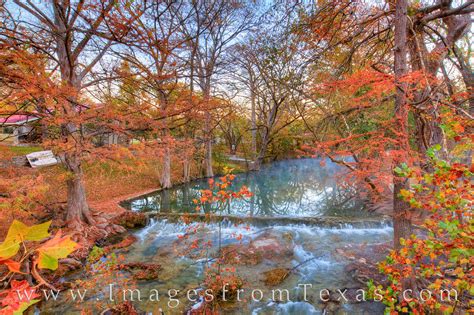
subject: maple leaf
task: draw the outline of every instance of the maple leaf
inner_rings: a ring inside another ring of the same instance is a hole
[[[36,225],[30,227],[21,222],[17,220],[14,220],[11,225],[9,229],[6,237],[4,241],[0,246],[0,259],[4,260],[14,256],[18,251],[20,247],[20,243],[27,241],[38,241],[50,236],[48,231],[51,221]]]
[[[41,224],[30,226],[32,227],[27,227],[28,230],[26,235],[25,240],[30,241],[39,241],[44,239],[50,236],[50,234],[48,231],[52,221],[48,221]]]
[[[65,258],[80,246],[71,240],[69,236],[62,237],[61,231],[58,231],[56,235],[51,239],[46,242],[40,247],[36,250],[39,254],[36,262],[39,268],[45,269],[56,270],[58,267],[58,259]]]
[[[0,310],[0,315],[7,314],[15,314],[13,315],[22,314],[30,306],[40,301],[34,298],[39,297],[34,288],[32,288],[26,280],[18,281],[12,280],[10,289],[5,291],[0,292],[0,295],[6,295],[1,301],[1,305],[5,307]]]
[[[5,259],[7,259],[14,256],[18,251],[20,247],[20,243],[10,242],[4,241],[0,246],[0,258]]]

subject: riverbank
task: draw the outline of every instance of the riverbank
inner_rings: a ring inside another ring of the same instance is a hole
[[[65,179],[67,175],[66,171],[59,165],[35,169],[27,166],[5,167],[0,163],[2,174],[0,178],[0,197],[8,198],[14,193],[24,197],[32,198],[37,207],[32,211],[27,211],[21,208],[10,207],[2,207],[0,214],[0,238],[4,237],[13,219],[21,220],[27,224],[35,224],[52,218],[54,227],[64,227],[63,219],[66,202],[66,186]],[[159,158],[150,158],[146,161],[120,161],[120,163],[112,161],[99,161],[86,163],[84,167],[84,174],[86,185],[87,198],[92,212],[108,214],[108,216],[121,214],[125,209],[119,205],[121,201],[159,190],[161,189],[159,180],[160,162]],[[13,158],[42,149],[38,147],[15,147],[0,145],[0,161],[9,166]],[[175,158],[172,162],[172,185],[177,185],[183,182],[181,162]],[[215,166],[217,172],[222,172],[224,168],[232,168],[236,165],[221,163]],[[15,190],[13,184],[18,182],[24,182],[29,185],[22,191]],[[195,165],[191,173],[194,180],[199,178],[199,170]]]

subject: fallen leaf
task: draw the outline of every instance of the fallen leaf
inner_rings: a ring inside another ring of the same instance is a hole
[[[51,239],[46,242],[40,247],[37,250],[39,254],[36,262],[39,268],[45,269],[56,270],[58,267],[58,259],[65,258],[80,246],[71,240],[69,236],[62,237],[61,232],[62,231],[58,231],[56,235]]]

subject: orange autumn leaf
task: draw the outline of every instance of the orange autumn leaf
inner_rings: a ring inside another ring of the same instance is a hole
[[[21,264],[19,262],[9,259],[5,260],[0,260],[0,265],[4,264],[5,265],[7,266],[10,272],[19,273],[21,273],[20,268],[21,268]]]
[[[36,250],[39,254],[36,262],[39,268],[47,269],[56,270],[58,266],[58,259],[65,258],[75,250],[79,248],[79,245],[71,240],[69,236],[62,237],[61,232],[62,231],[58,231],[56,235],[41,246]]]

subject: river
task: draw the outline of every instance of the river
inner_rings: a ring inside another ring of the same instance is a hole
[[[277,162],[266,166],[260,171],[238,174],[232,186],[235,190],[245,184],[254,195],[246,200],[233,200],[230,205],[218,212],[224,219],[205,224],[199,222],[183,223],[176,219],[176,213],[194,212],[196,205],[191,201],[199,196],[199,190],[207,188],[207,180],[200,180],[123,202],[123,206],[131,210],[149,212],[151,220],[145,228],[133,232],[139,240],[122,254],[126,262],[159,263],[162,268],[157,279],[136,282],[143,301],[135,303],[141,310],[158,315],[160,308],[166,314],[179,314],[202,306],[202,298],[188,297],[189,290],[203,291],[206,272],[215,261],[216,253],[228,250],[234,253],[233,260],[220,262],[219,267],[223,274],[237,275],[242,281],[240,301],[225,303],[222,314],[383,314],[383,305],[372,301],[357,303],[348,303],[338,294],[339,300],[327,303],[324,297],[326,289],[334,293],[338,290],[352,290],[363,287],[352,278],[347,268],[351,261],[347,252],[362,250],[368,256],[377,255],[371,248],[391,241],[393,232],[390,221],[368,211],[357,192],[357,188],[347,184],[341,184],[342,169],[326,160],[322,167],[318,159],[300,159]],[[61,309],[67,313],[74,313],[82,306],[47,303],[42,309],[45,314]],[[281,283],[270,285],[266,280],[268,273],[278,268],[291,271]],[[289,300],[274,300],[275,290],[288,290]],[[120,291],[123,281],[116,276],[114,290]],[[159,292],[160,301],[150,301],[151,293]],[[103,284],[102,298],[108,296],[110,288]],[[175,298],[170,298],[173,289],[179,290]],[[190,244],[200,244],[195,250]]]

